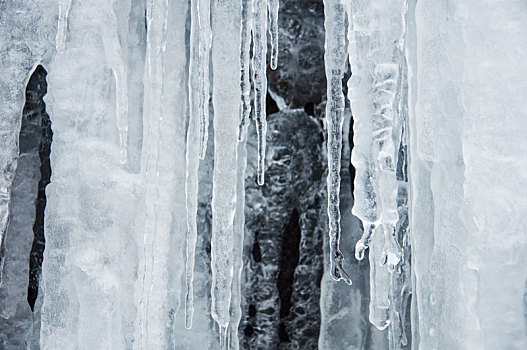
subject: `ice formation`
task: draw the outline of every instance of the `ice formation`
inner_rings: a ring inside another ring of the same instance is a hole
[[[267,132],[267,70],[279,67],[279,0],[92,0],[16,0],[0,2],[0,123],[2,127],[0,162],[0,315],[12,329],[1,332],[0,347],[8,349],[38,343],[41,349],[240,349],[244,277],[246,186],[250,117],[256,121],[256,183],[264,186]],[[320,349],[525,349],[527,345],[527,238],[526,115],[523,98],[527,95],[527,7],[522,0],[324,0],[326,93],[325,126],[327,133],[327,197],[326,268],[321,284]],[[19,145],[25,87],[39,63],[49,72],[46,106],[53,124],[54,137],[51,156],[53,171],[45,215],[46,246],[38,301],[32,314],[26,302],[27,258],[21,252],[29,250],[36,188],[24,183],[39,177],[37,153],[25,156],[26,145]],[[210,262],[204,245],[206,220],[199,214],[211,211]],[[354,198],[341,190],[351,182],[350,161],[355,171]],[[357,260],[369,259],[369,278],[361,278]],[[212,172],[212,189],[200,182],[201,172]],[[361,236],[353,249],[349,240],[359,229],[362,222]],[[353,146],[347,137],[353,122]],[[372,327],[361,321],[366,312]],[[204,209],[200,205],[209,194],[210,199]],[[361,305],[368,299],[369,311]]]
[[[340,216],[340,179],[342,143],[342,132],[344,108],[344,97],[342,89],[342,81],[346,67],[345,40],[346,31],[345,20],[345,4],[339,0],[334,1],[328,0],[325,4],[326,53],[325,57],[327,86],[326,120],[328,132],[328,176],[327,180],[328,196],[328,213],[330,244],[331,273],[333,278],[337,280],[343,279],[346,283],[351,284],[351,279],[343,269],[343,256],[339,247],[341,233]]]

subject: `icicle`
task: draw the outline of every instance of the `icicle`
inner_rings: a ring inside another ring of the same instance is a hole
[[[67,28],[68,24],[68,18],[69,12],[71,5],[72,0],[59,0],[58,5],[59,10],[58,19],[58,25],[56,39],[56,50],[59,51],[64,50],[65,46]]]
[[[266,66],[267,42],[267,0],[253,0],[254,27],[253,30],[253,59],[252,63],[253,71],[253,80],[255,92],[254,103],[254,117],[256,121],[256,127],[258,138],[258,155],[257,178],[257,182],[260,186],[264,184],[267,122],[266,119],[266,99],[267,89]]]
[[[268,5],[270,25],[271,49],[271,58],[270,65],[271,69],[275,70],[277,68],[279,39],[278,14],[279,16],[279,0],[268,0]]]
[[[344,73],[346,56],[345,45],[346,26],[345,21],[345,8],[341,0],[324,0],[326,37],[325,48],[325,59],[327,83],[327,93],[326,120],[328,132],[328,176],[327,180],[328,198],[328,213],[329,223],[331,274],[335,280],[343,279],[347,284],[351,284],[351,280],[343,268],[343,256],[339,248],[339,244],[341,232],[340,223],[340,212],[339,205],[341,156],[342,144],[342,130],[344,107],[344,97],[342,89],[342,81]]]
[[[211,41],[210,12],[210,0],[195,0],[197,3],[196,13],[195,11],[191,18],[191,38],[195,32],[199,30],[199,38],[197,42],[199,46],[199,80],[198,85],[193,87],[193,90],[199,86],[199,89],[193,92],[199,94],[200,142],[200,151],[199,156],[201,160],[205,158],[208,139],[209,113],[209,91],[210,87],[209,80],[209,61]]]
[[[240,59],[241,81],[240,85],[241,91],[242,106],[239,136],[240,141],[246,137],[247,128],[251,111],[251,101],[250,94],[251,90],[250,75],[250,56],[251,42],[252,20],[252,0],[242,0],[241,25],[241,40]]]
[[[198,175],[200,152],[200,144],[201,140],[199,131],[201,118],[201,102],[202,96],[199,89],[202,79],[201,75],[200,36],[198,17],[199,9],[199,0],[192,0],[191,5],[190,60],[189,65],[189,110],[190,118],[187,132],[186,149],[186,180],[185,184],[187,219],[186,256],[186,288],[185,311],[185,325],[187,329],[191,329],[194,310],[194,297],[193,293],[194,273],[195,251],[197,236],[197,225],[196,221],[198,206]]]
[[[236,205],[236,211],[234,219],[234,233],[233,262],[234,271],[232,287],[231,302],[230,308],[231,316],[231,321],[229,325],[229,349],[234,350],[239,350],[238,329],[242,314],[241,305],[241,283],[243,264],[243,251],[245,227],[245,217],[244,213],[245,207],[245,174],[247,163],[246,136],[238,142],[237,149],[237,173],[236,196],[237,200]],[[243,135],[247,135],[246,130]]]
[[[213,40],[212,61],[213,73],[214,145],[214,161],[212,207],[212,228],[211,251],[212,283],[212,305],[211,309],[212,317],[220,327],[222,346],[226,345],[226,335],[230,320],[230,306],[233,277],[234,219],[236,210],[237,174],[237,150],[241,99],[240,92],[240,29],[241,11],[240,2],[235,0],[213,2],[212,30],[215,34]]]

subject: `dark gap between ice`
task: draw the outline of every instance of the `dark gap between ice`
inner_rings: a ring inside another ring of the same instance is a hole
[[[294,278],[294,273],[299,261],[299,247],[301,238],[300,217],[299,211],[295,208],[292,212],[288,223],[285,227],[283,232],[279,274],[277,282],[280,300],[280,313],[279,336],[280,342],[289,342],[290,339],[286,329],[284,321],[289,316],[292,305],[291,298],[293,290]]]
[[[37,113],[36,117],[40,119],[40,137],[38,150],[40,162],[40,179],[38,185],[38,192],[35,204],[36,215],[33,230],[34,237],[29,259],[29,279],[27,297],[27,301],[33,312],[35,303],[37,298],[45,244],[44,229],[44,214],[46,203],[46,197],[45,188],[50,183],[51,173],[50,156],[52,137],[53,135],[49,116],[46,112],[46,108],[43,98],[47,92],[46,71],[40,64],[35,70],[30,79],[26,88],[26,103],[24,107],[24,113],[28,113],[31,108]],[[26,132],[26,127],[30,127],[29,124],[22,123],[19,141],[22,150],[22,144],[35,142],[35,134],[30,132]]]

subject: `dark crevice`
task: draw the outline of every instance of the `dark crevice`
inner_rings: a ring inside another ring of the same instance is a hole
[[[290,338],[285,327],[284,320],[289,316],[292,305],[291,298],[293,290],[294,278],[294,274],[299,261],[299,248],[301,236],[300,215],[298,209],[293,209],[288,223],[284,228],[282,240],[282,246],[280,262],[280,268],[277,282],[280,300],[280,315],[279,336],[280,342],[289,342]]]
[[[254,240],[252,250],[252,257],[254,262],[261,262],[262,258],[261,253],[261,249],[259,243],[259,233],[260,232],[256,231],[254,236]]]
[[[276,102],[268,92],[266,96],[266,114],[269,115],[279,112],[279,108]]]
[[[354,143],[353,141],[354,131],[353,133],[354,120],[353,116],[351,116],[348,136],[348,140],[351,154],[353,154]],[[349,162],[349,165],[351,190],[352,198],[354,194],[354,181],[356,172],[355,168],[351,162]]]
[[[307,114],[311,116],[315,116],[315,106],[313,102],[309,102],[304,105],[304,110],[306,113]]]
[[[29,94],[37,93],[38,103],[40,110],[39,116],[41,119],[41,131],[40,144],[38,149],[40,162],[40,180],[38,184],[38,193],[35,205],[36,214],[33,229],[34,237],[31,250],[29,264],[29,278],[27,300],[32,312],[38,295],[39,283],[45,246],[44,225],[44,215],[46,204],[46,197],[45,188],[50,183],[51,173],[50,155],[52,138],[51,120],[46,112],[43,98],[47,91],[46,77],[47,73],[43,67],[39,65],[30,79],[26,92],[26,101],[29,101]],[[24,134],[21,130],[20,145],[24,142]]]

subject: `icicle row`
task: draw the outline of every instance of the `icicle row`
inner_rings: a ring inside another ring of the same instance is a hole
[[[258,138],[258,154],[257,177],[257,182],[260,186],[264,184],[266,144],[267,121],[266,120],[266,100],[267,88],[266,65],[267,43],[267,0],[253,0],[254,25],[253,36],[253,58],[252,62],[253,72],[253,80],[255,92],[254,103],[254,117],[256,121],[256,126]]]
[[[185,325],[187,329],[191,329],[194,310],[194,295],[193,291],[194,275],[195,249],[197,238],[197,222],[196,222],[198,206],[198,175],[200,151],[200,136],[199,127],[202,105],[200,104],[202,96],[198,92],[200,91],[195,87],[200,87],[200,82],[201,78],[200,73],[201,69],[200,50],[200,36],[198,16],[199,8],[199,0],[193,0],[191,3],[191,22],[190,45],[189,80],[188,84],[189,88],[189,113],[190,117],[187,131],[186,148],[186,179],[185,183],[187,222],[186,251],[186,287],[185,310]]]
[[[192,17],[191,21],[196,19],[198,23],[198,28],[192,27],[194,30],[199,30],[199,39],[198,43],[199,47],[199,90],[195,92],[199,94],[199,105],[200,127],[200,150],[199,159],[205,159],[208,138],[209,116],[209,91],[210,87],[209,78],[209,62],[211,42],[211,38],[212,34],[210,24],[210,0],[198,0],[197,15]]]
[[[342,0],[324,0],[326,38],[325,45],[325,58],[327,85],[326,119],[328,134],[328,175],[327,179],[328,199],[328,209],[330,248],[331,276],[336,280],[344,280],[347,284],[351,284],[351,280],[343,268],[343,256],[339,248],[339,244],[341,232],[340,221],[339,197],[340,193],[340,176],[342,141],[342,131],[344,107],[344,97],[342,89],[342,81],[344,73],[346,60],[345,43],[346,28],[345,21],[345,8]]]
[[[270,65],[271,69],[275,70],[277,68],[279,43],[279,29],[278,24],[279,4],[279,0],[268,0],[268,5],[270,25],[271,49],[271,56]]]

